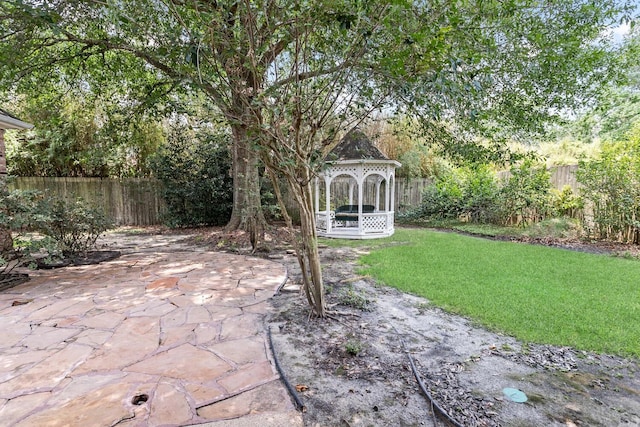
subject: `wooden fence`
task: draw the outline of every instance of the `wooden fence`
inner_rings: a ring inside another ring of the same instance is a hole
[[[551,187],[560,190],[567,185],[571,187],[574,192],[577,192],[579,188],[579,184],[577,180],[576,173],[578,169],[578,165],[564,165],[549,168]],[[508,179],[510,175],[510,171],[501,171],[497,173],[497,177],[502,180]]]
[[[27,177],[19,177],[9,182],[9,188],[38,190],[48,194],[57,195],[62,197],[81,198],[91,204],[103,208],[106,214],[118,225],[132,225],[137,226],[156,225],[161,223],[161,216],[165,209],[164,203],[160,195],[160,183],[153,179],[121,179],[81,178]]]
[[[88,202],[104,209],[106,214],[118,225],[142,226],[160,224],[166,208],[161,196],[161,185],[157,180],[145,178],[135,179],[66,178],[19,177],[9,183],[10,188],[39,190],[45,193],[66,197],[80,197]],[[424,178],[397,178],[395,185],[395,211],[401,212],[418,205],[421,201],[422,191],[432,181]],[[552,168],[551,185],[559,189],[569,184],[575,191],[578,187],[575,175],[578,165],[571,165]],[[332,196],[339,200],[343,199],[348,200],[348,187],[343,186],[334,193],[332,188]],[[294,217],[297,210],[291,197],[283,193],[286,205]],[[365,200],[373,200],[373,193],[364,195]],[[502,178],[506,177],[505,172],[501,172],[497,175]],[[374,191],[369,187],[368,192]]]

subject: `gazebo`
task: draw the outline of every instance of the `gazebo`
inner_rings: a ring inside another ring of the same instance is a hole
[[[318,235],[324,237],[352,239],[369,239],[387,237],[394,233],[395,169],[400,166],[399,162],[389,159],[376,148],[362,131],[353,128],[326,157],[324,168],[315,181],[315,204],[316,230]]]

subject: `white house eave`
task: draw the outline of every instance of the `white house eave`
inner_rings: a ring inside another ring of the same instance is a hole
[[[0,113],[0,129],[29,129],[33,128],[33,124],[28,123]]]

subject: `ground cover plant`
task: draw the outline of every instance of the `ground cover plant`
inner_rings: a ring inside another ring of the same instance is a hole
[[[636,357],[640,355],[640,331],[634,327],[640,315],[639,291],[637,284],[640,280],[640,263],[636,260],[584,253],[536,245],[490,240],[423,229],[398,229],[395,235],[385,240],[387,244],[380,246],[361,258],[364,265],[363,272],[390,286],[424,297],[448,311],[470,317],[488,328],[506,333],[523,341],[574,347],[578,349]]]

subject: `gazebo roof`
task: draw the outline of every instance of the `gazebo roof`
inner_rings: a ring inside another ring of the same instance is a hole
[[[349,160],[390,160],[378,148],[374,146],[366,135],[358,129],[354,128],[346,134],[337,146],[332,149],[324,160],[330,162]]]

